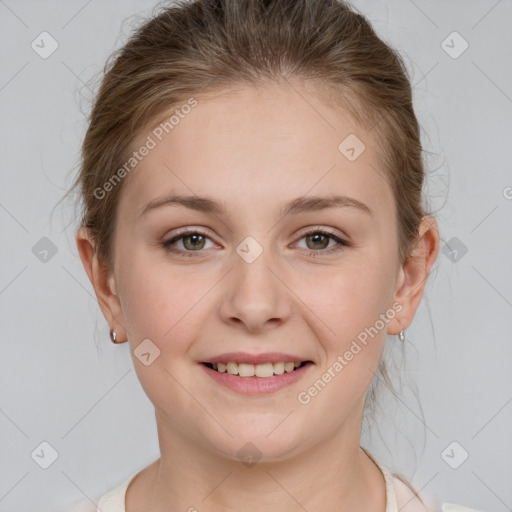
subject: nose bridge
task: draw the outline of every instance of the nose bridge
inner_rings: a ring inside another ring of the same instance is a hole
[[[269,319],[283,318],[289,314],[289,297],[287,297],[286,288],[275,275],[278,267],[276,258],[272,251],[271,242],[271,236],[262,235],[248,236],[236,247],[236,252],[233,256],[234,270],[230,272],[231,276],[229,293],[226,294],[222,309],[226,319],[236,317],[252,329],[262,328]]]
[[[268,303],[269,299],[275,298],[276,286],[275,277],[268,267],[275,266],[275,257],[272,253],[271,241],[271,236],[262,234],[253,236],[249,234],[236,248],[235,265],[236,269],[235,273],[236,289],[247,295],[247,299],[257,303],[259,294],[264,294],[263,300]]]

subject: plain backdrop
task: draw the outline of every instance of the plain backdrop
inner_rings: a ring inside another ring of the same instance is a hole
[[[0,0],[0,167],[0,218],[2,237],[0,268],[0,512],[64,510],[69,504],[104,493],[159,457],[154,410],[136,378],[127,344],[114,347],[73,241],[76,223],[69,201],[50,213],[69,186],[76,169],[92,89],[90,80],[101,73],[107,56],[124,42],[130,31],[157,4],[152,1],[49,0],[45,1]],[[512,151],[511,0],[452,1],[396,0],[387,2],[365,0],[352,3],[370,19],[378,34],[404,54],[414,89],[415,109],[421,125],[429,178],[426,188],[441,231],[441,248],[422,303],[407,333],[406,363],[397,370],[404,385],[401,394],[384,407],[377,426],[364,429],[362,444],[392,470],[403,474],[419,490],[438,502],[457,502],[482,511],[503,512],[512,508]],[[393,336],[388,341],[391,352],[398,342]]]

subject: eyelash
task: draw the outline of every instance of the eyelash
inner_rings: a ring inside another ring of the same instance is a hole
[[[325,253],[330,254],[351,246],[351,244],[326,230],[318,229],[314,229],[305,233],[304,233],[300,239],[317,234],[327,235],[327,237],[332,239],[337,242],[337,246],[332,247],[329,249],[318,250],[304,249],[310,252],[309,256],[314,258],[323,256]],[[172,244],[188,235],[197,234],[206,238],[210,238],[206,233],[197,229],[195,230],[189,230],[181,232],[172,238],[163,242],[161,244],[165,251],[187,257],[195,257],[203,250],[192,251],[173,248],[171,244]]]

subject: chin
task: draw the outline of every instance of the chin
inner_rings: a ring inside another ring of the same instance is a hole
[[[287,432],[285,431],[279,433],[274,424],[272,429],[263,429],[259,431],[253,428],[251,433],[245,433],[242,435],[236,435],[232,438],[223,437],[223,443],[215,443],[215,451],[225,457],[234,461],[240,461],[250,467],[256,463],[272,463],[285,461],[290,458],[300,450],[303,444],[298,440],[293,440]]]

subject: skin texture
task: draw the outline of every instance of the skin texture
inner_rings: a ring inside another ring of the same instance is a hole
[[[140,472],[127,490],[127,512],[146,509],[215,511],[240,510],[250,511],[345,510],[385,510],[385,486],[381,473],[359,446],[365,395],[380,362],[387,334],[396,334],[410,325],[422,297],[426,279],[438,252],[439,240],[436,220],[424,218],[414,253],[404,267],[399,263],[395,201],[380,165],[376,140],[347,116],[329,107],[312,88],[305,85],[278,84],[250,87],[197,97],[198,104],[140,163],[123,184],[114,241],[114,268],[103,270],[94,254],[93,243],[84,227],[77,232],[77,247],[105,318],[121,340],[128,340],[132,353],[144,338],[153,341],[161,354],[147,367],[134,356],[134,364],[140,383],[155,407],[161,458]],[[242,396],[213,382],[198,364],[201,360],[227,351],[284,352],[315,362],[303,379],[275,393],[259,396]],[[298,402],[296,394],[309,388],[348,349],[356,336],[370,326],[395,303],[402,308],[306,406]],[[354,197],[371,208],[371,216],[350,206],[279,217],[279,205],[299,197],[335,194]],[[166,205],[139,216],[148,202],[172,193],[207,196],[225,204],[226,215],[198,212],[179,206]],[[161,244],[185,227],[205,230],[207,239],[180,238],[173,246],[194,255],[190,258],[165,251]],[[355,161],[349,161],[337,147],[351,132],[364,142],[366,149]],[[262,247],[262,254],[249,264],[235,250],[248,235]],[[249,441],[263,454],[251,468],[241,463],[236,453]],[[305,236],[314,228],[325,229],[352,244],[333,251],[334,239]],[[149,127],[133,144],[138,148],[152,131]]]

